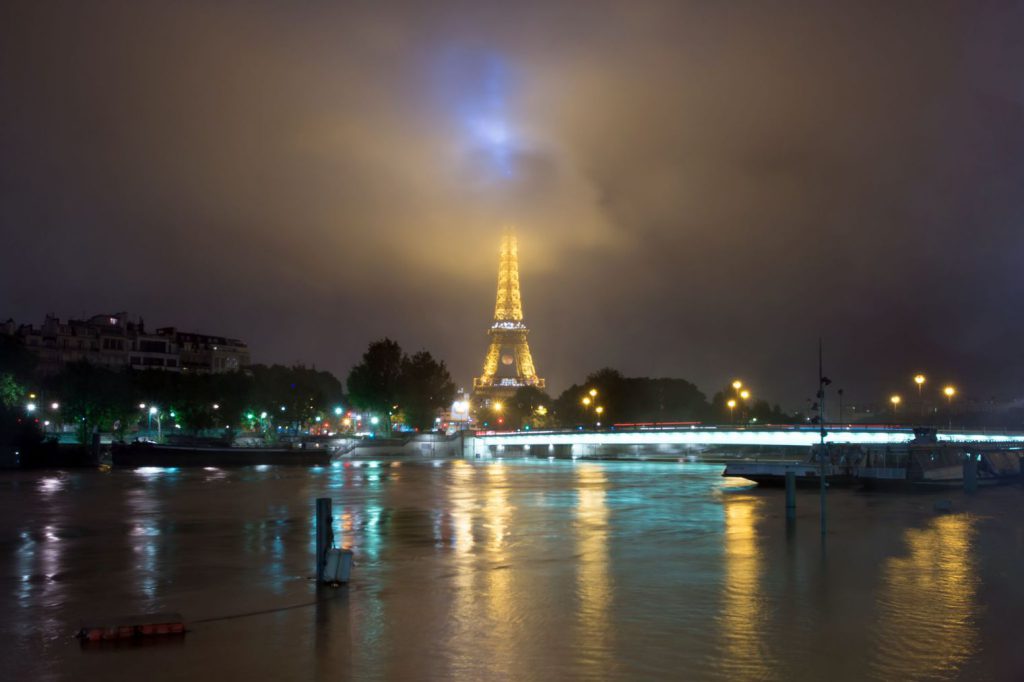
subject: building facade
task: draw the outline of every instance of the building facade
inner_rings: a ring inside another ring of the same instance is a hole
[[[236,339],[181,332],[169,327],[147,332],[143,320],[124,313],[95,315],[85,320],[68,320],[64,322],[54,316],[47,315],[41,327],[18,325],[9,319],[0,329],[5,334],[15,337],[38,358],[38,371],[45,375],[55,374],[68,364],[84,361],[96,366],[116,370],[129,368],[139,370],[187,371],[201,373],[219,373],[243,370],[251,363],[247,345]]]

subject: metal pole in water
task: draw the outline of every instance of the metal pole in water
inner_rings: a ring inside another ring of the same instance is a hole
[[[825,388],[831,381],[823,375],[822,342],[819,337],[819,389],[818,393],[819,407],[820,446],[819,459],[820,501],[820,528],[822,536],[826,536],[827,528],[826,487],[826,465],[825,461],[827,457],[826,443],[825,439],[827,434],[826,427]]]
[[[975,493],[977,489],[977,462],[976,455],[967,452],[963,467],[964,491],[969,494]]]
[[[316,545],[316,576],[318,584],[323,582],[326,553],[333,541],[333,532],[331,527],[332,515],[332,500],[328,498],[316,498],[316,525],[315,529]]]
[[[795,521],[796,513],[795,486],[795,471],[787,470],[785,474],[786,516],[787,523]]]

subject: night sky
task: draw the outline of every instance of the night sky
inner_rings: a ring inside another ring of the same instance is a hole
[[[800,408],[815,388],[817,337],[824,336],[827,371],[853,402],[912,392],[911,374],[923,369],[936,384],[953,380],[969,398],[1024,396],[1024,282],[1019,265],[1024,239],[1024,8],[1013,3],[524,2],[486,3],[28,2],[0,4],[0,317],[38,324],[48,311],[64,318],[119,311],[142,314],[147,324],[239,337],[250,343],[255,361],[314,364],[344,376],[371,340],[387,334],[412,352],[424,347],[446,361],[460,387],[481,370],[493,308],[500,227],[518,225],[525,312],[538,371],[554,394],[606,364],[631,375],[688,377],[709,393],[739,375],[761,396]]]

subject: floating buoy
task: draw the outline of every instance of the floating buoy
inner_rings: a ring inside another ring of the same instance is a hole
[[[84,623],[76,635],[83,643],[89,642],[124,640],[148,637],[182,635],[186,632],[183,618],[177,613],[162,613],[105,619]]]

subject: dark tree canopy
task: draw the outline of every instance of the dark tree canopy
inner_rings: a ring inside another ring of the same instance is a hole
[[[346,382],[350,398],[354,405],[386,416],[397,403],[400,379],[402,374],[403,352],[398,343],[387,338],[371,343],[362,358],[361,362],[351,369]]]
[[[553,402],[550,396],[542,390],[533,386],[525,386],[518,389],[514,395],[505,403],[505,428],[528,428],[532,429],[547,428],[553,424],[552,406]]]
[[[418,429],[433,429],[438,410],[451,404],[456,388],[443,361],[436,361],[429,352],[421,351],[403,358],[399,380],[398,403],[405,414],[408,425]]]
[[[390,427],[389,415],[397,409],[401,411],[410,427],[422,429],[432,428],[437,410],[450,404],[456,390],[445,364],[434,359],[429,352],[421,351],[411,356],[405,355],[397,342],[386,338],[371,343],[361,362],[352,369],[346,382],[353,404],[383,416]]]

